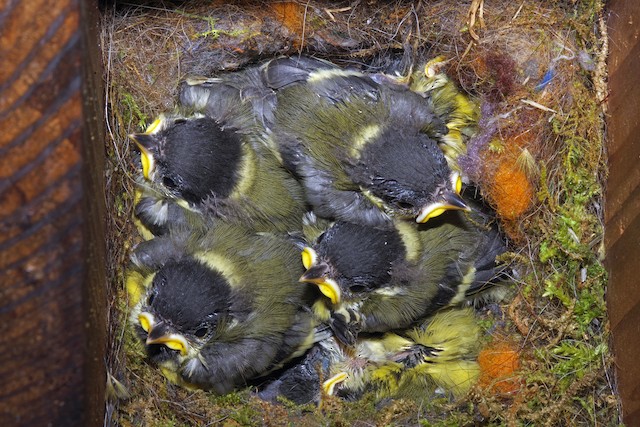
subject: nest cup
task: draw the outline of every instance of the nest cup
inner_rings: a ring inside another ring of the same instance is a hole
[[[220,1],[105,3],[102,7],[101,43],[107,87],[107,187],[110,299],[108,366],[115,392],[108,400],[108,421],[120,425],[197,425],[218,420],[226,425],[351,424],[361,421],[383,424],[454,423],[461,425],[480,423],[570,425],[609,424],[620,417],[619,401],[611,377],[612,357],[608,348],[609,332],[604,296],[607,275],[602,264],[603,224],[602,210],[603,184],[607,171],[603,143],[604,34],[597,29],[603,6],[601,1],[525,2],[465,2],[443,0],[435,2],[316,2],[312,3],[247,1],[230,4]],[[280,55],[313,55],[367,71],[408,73],[411,67],[440,55],[447,59],[446,72],[462,91],[481,105],[481,119],[461,164],[465,173],[480,186],[485,197],[494,207],[513,246],[507,256],[517,270],[513,294],[495,309],[483,308],[477,313],[483,329],[482,380],[460,400],[436,399],[425,409],[403,399],[377,406],[372,398],[352,403],[326,398],[321,408],[265,403],[244,390],[223,396],[179,388],[166,382],[156,369],[145,362],[144,351],[126,325],[127,305],[123,276],[130,249],[140,240],[132,224],[137,153],[126,135],[143,130],[158,114],[174,109],[179,81],[190,75],[215,76]]]

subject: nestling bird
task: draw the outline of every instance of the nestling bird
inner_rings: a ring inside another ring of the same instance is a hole
[[[440,147],[444,153],[450,168],[455,171],[461,172],[457,160],[460,155],[467,153],[466,141],[477,132],[478,121],[480,117],[480,109],[477,103],[458,89],[457,85],[451,80],[443,70],[447,63],[444,57],[438,56],[417,69],[409,78],[409,88],[413,91],[429,98],[436,114],[447,126],[448,132],[438,140]]]
[[[184,386],[202,388],[223,394],[279,367],[288,360],[301,354],[314,343],[316,323],[309,308],[318,291],[312,287],[301,287],[297,280],[302,271],[298,261],[299,247],[287,238],[268,233],[256,233],[250,229],[219,221],[202,236],[190,230],[183,235],[172,234],[143,242],[134,252],[133,265],[128,275],[127,288],[132,307],[130,320],[145,345],[150,360],[156,364],[170,380]]]
[[[417,401],[444,394],[459,397],[467,393],[477,380],[479,375],[479,368],[476,360],[479,348],[479,327],[471,309],[456,309],[439,312],[424,322],[420,327],[397,333],[389,333],[359,337],[354,348],[349,349],[340,349],[335,347],[327,356],[332,362],[330,370],[332,376],[323,383],[325,393],[339,396],[352,400],[360,398],[365,392],[374,391],[379,400],[386,397],[407,398]]]
[[[496,258],[506,250],[506,244],[491,215],[482,212],[482,207],[474,205],[474,213],[450,212],[423,225],[397,220],[389,227],[371,227],[339,221],[332,225],[302,252],[303,265],[307,269],[300,279],[303,283],[314,283],[326,297],[313,305],[318,318],[329,323],[340,340],[347,344],[353,344],[359,332],[384,332],[408,327],[445,306],[475,299],[501,288],[497,285],[507,280],[506,266],[497,263]]]
[[[318,216],[379,227],[393,218],[410,218],[422,223],[450,209],[469,209],[459,195],[461,182],[459,175],[448,168],[445,158],[434,139],[447,132],[446,126],[433,112],[429,100],[399,84],[390,81],[386,84],[377,83],[369,76],[356,71],[345,70],[324,61],[304,57],[275,59],[264,66],[264,77],[267,86],[276,91],[277,101],[270,130],[285,166],[303,181],[308,201]]]
[[[166,234],[168,222],[186,222],[180,215],[181,211],[167,207],[172,202],[187,210],[212,218],[221,218],[250,226],[259,231],[284,231],[299,230],[301,218],[306,209],[302,187],[281,165],[271,149],[262,122],[264,114],[254,111],[259,102],[245,95],[262,89],[251,85],[253,80],[239,79],[244,73],[231,73],[227,79],[189,80],[183,84],[181,91],[181,113],[162,115],[149,126],[145,132],[131,135],[140,150],[143,181],[141,202],[136,208],[138,217],[147,227]],[[272,90],[264,88],[267,94]]]
[[[272,381],[258,394],[261,398],[275,402],[278,397],[284,397],[299,404],[321,403],[324,396],[333,395],[348,400],[358,400],[369,392],[375,393],[377,398],[406,398],[418,401],[444,395],[459,397],[468,392],[478,379],[479,369],[476,360],[479,348],[479,327],[472,309],[446,309],[425,320],[416,328],[403,331],[360,335],[352,347],[346,347],[332,336],[317,342],[307,354]]]

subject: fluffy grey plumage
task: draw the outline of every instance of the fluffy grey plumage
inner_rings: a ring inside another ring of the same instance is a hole
[[[424,225],[398,221],[388,228],[374,228],[337,221],[307,249],[307,271],[301,280],[317,284],[328,298],[316,304],[315,309],[319,317],[329,321],[339,339],[352,344],[359,332],[382,332],[407,327],[447,305],[472,300],[507,279],[504,265],[498,265],[495,258],[506,251],[505,241],[490,216],[483,214],[478,205],[473,213],[448,212]]]
[[[266,233],[256,234],[249,229],[217,221],[214,227],[202,235],[160,237],[144,243],[135,252],[133,269],[129,276],[138,278],[137,288],[140,296],[131,314],[131,320],[145,344],[149,357],[173,381],[183,385],[192,385],[222,394],[230,391],[280,366],[291,358],[299,356],[313,344],[315,323],[309,306],[318,293],[311,287],[296,282],[303,269],[298,265],[299,250],[291,240]],[[136,298],[136,284],[129,284],[131,298]]]
[[[162,116],[143,133],[132,135],[142,152],[142,167],[145,180],[141,185],[142,197],[177,203],[184,209],[199,213],[207,219],[221,218],[250,226],[259,231],[277,231],[284,232],[300,229],[301,218],[306,208],[302,187],[280,164],[269,144],[263,121],[273,109],[274,95],[271,101],[267,95],[272,92],[255,79],[256,73],[252,68],[242,72],[226,74],[219,78],[205,79],[190,79],[182,85],[180,94],[181,112]],[[167,232],[167,223],[184,221],[177,210],[168,216],[164,225],[147,221],[157,219],[153,212],[145,211],[155,203],[149,202],[137,205],[137,216],[144,224],[158,232]]]
[[[390,80],[387,84],[378,83],[368,76],[356,71],[343,70],[330,63],[305,57],[299,58],[283,58],[272,61],[263,68],[266,84],[277,92],[277,106],[273,117],[272,134],[286,167],[302,180],[306,190],[307,199],[320,216],[370,225],[380,225],[389,221],[390,217],[417,218],[423,223],[429,210],[437,203],[453,207],[456,203],[465,208],[456,194],[456,181],[434,139],[448,130],[441,120],[433,114],[429,100]]]

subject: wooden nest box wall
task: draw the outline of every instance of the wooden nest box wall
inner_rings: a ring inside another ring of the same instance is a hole
[[[640,41],[636,24],[640,18],[640,6],[639,2],[618,0],[609,2],[609,93],[607,122],[609,174],[607,185],[605,213],[605,242],[607,253],[607,265],[610,275],[607,297],[610,323],[613,337],[613,347],[617,371],[618,389],[622,399],[623,419],[628,426],[640,425],[640,366],[637,362],[637,356],[640,351],[640,283],[637,279],[637,264],[640,259],[640,169],[637,162],[640,157],[640,142],[638,135],[640,128],[640,90],[638,83],[640,76]]]
[[[99,43],[100,19],[96,1],[64,0],[52,3],[42,0],[9,0],[0,13],[0,121],[3,131],[0,140],[0,227],[0,345],[0,426],[55,425],[76,426],[101,425],[104,419],[104,398],[106,377],[105,354],[107,346],[107,259],[105,239],[105,187],[104,164],[105,147],[104,86]],[[609,168],[605,213],[605,242],[610,282],[607,292],[618,388],[626,425],[640,425],[640,366],[635,360],[640,352],[640,282],[635,279],[640,252],[640,178],[638,133],[640,129],[640,49],[637,25],[640,20],[640,4],[633,0],[611,0],[607,6],[609,33],[609,85],[607,131]]]

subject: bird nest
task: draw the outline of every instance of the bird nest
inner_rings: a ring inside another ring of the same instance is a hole
[[[110,293],[109,391],[106,424],[129,425],[391,425],[574,425],[619,424],[619,404],[611,374],[612,359],[608,346],[609,330],[604,297],[607,277],[603,264],[602,195],[607,171],[603,145],[606,37],[601,0],[459,2],[452,0],[409,2],[360,1],[348,2],[311,1],[307,2],[140,1],[133,4],[113,1],[104,5],[101,37],[107,92],[107,181]],[[365,70],[407,73],[412,65],[442,55],[446,60],[446,72],[465,93],[481,102],[482,115],[478,133],[468,144],[467,169],[496,210],[512,245],[505,257],[516,265],[517,275],[511,297],[492,310],[478,309],[485,343],[479,359],[482,372],[478,383],[466,396],[455,401],[439,398],[421,406],[406,400],[376,402],[372,397],[350,403],[326,396],[319,406],[267,403],[242,390],[222,397],[170,385],[145,359],[144,352],[126,326],[127,304],[123,278],[129,251],[140,240],[132,224],[136,154],[127,135],[143,129],[159,113],[175,108],[178,83],[187,75],[215,75],[280,55],[308,54]]]

